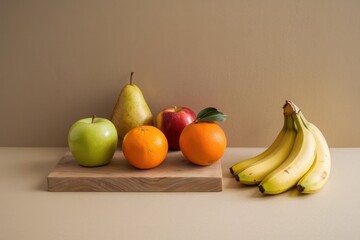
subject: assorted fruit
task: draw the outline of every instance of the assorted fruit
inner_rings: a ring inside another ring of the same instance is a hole
[[[226,115],[220,112],[216,108],[210,107],[203,110],[196,116],[194,112],[189,108],[185,107],[168,107],[159,112],[154,123],[153,115],[139,87],[133,84],[133,72],[131,72],[129,84],[125,85],[121,91],[112,113],[111,121],[101,118],[94,118],[86,121],[87,125],[82,127],[79,132],[79,127],[76,122],[71,128],[68,139],[69,146],[75,160],[82,166],[101,166],[110,162],[115,152],[118,140],[120,140],[122,152],[126,160],[134,167],[140,169],[150,169],[159,166],[166,158],[168,150],[181,150],[186,159],[197,165],[206,166],[218,161],[224,153],[226,148],[226,137],[224,132],[220,126],[214,122],[226,120]],[[105,141],[104,136],[111,136],[111,140]],[[112,130],[107,129],[111,125]]]
[[[297,190],[302,193],[312,193],[317,191],[323,187],[329,178],[331,163],[330,151],[324,136],[318,128],[313,124],[306,120],[303,114],[297,106],[292,101],[286,101],[284,108],[284,124],[276,139],[265,151],[256,156],[233,165],[230,170],[235,179],[246,185],[258,185],[259,190],[265,194],[278,194],[286,191],[296,186]]]
[[[138,169],[150,169],[158,166],[165,161],[169,150],[176,151],[180,150],[184,157],[192,163],[201,166],[208,166],[219,160],[223,155],[226,149],[227,141],[224,131],[216,122],[223,121],[227,118],[225,114],[212,107],[205,108],[196,115],[192,110],[186,107],[169,107],[162,110],[158,113],[154,122],[152,113],[139,87],[133,84],[133,72],[131,72],[130,83],[123,87],[116,103],[110,120],[96,117],[79,120],[71,126],[68,137],[68,142],[71,153],[80,166],[95,167],[107,164],[111,161],[117,148],[119,139],[124,157],[132,166]],[[313,124],[306,120],[299,108],[292,101],[286,101],[283,110],[284,123],[282,128],[275,140],[267,149],[258,155],[239,162],[231,167],[230,171],[236,180],[246,185],[257,185],[260,191],[265,194],[278,194],[286,191],[294,187],[301,193],[314,193],[323,187],[329,178],[331,163],[329,147],[321,131]]]

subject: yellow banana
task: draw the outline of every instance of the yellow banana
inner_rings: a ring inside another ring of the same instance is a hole
[[[295,131],[293,120],[291,116],[286,116],[286,120],[287,130],[279,145],[268,155],[256,162],[252,164],[244,170],[238,174],[238,178],[241,183],[249,185],[255,185],[261,182],[266,175],[267,175],[277,167],[287,158],[291,151],[293,147],[296,136],[296,129]]]
[[[302,193],[312,193],[317,191],[323,187],[328,180],[331,168],[331,158],[329,148],[325,138],[321,131],[313,124],[307,121],[301,113],[300,115],[305,125],[310,131],[313,135],[315,139],[316,145],[316,157],[314,162],[312,166],[308,172],[301,178],[297,185],[298,191]]]
[[[264,151],[258,155],[251,158],[247,159],[235,164],[229,169],[232,175],[236,176],[247,167],[256,162],[269,155],[270,154],[277,148],[285,134],[287,129],[286,122],[286,117],[284,114],[284,122],[283,126],[281,130],[278,134],[276,138],[272,144]]]
[[[312,165],[314,161],[315,157],[316,143],[314,138],[310,131],[306,128],[299,115],[300,110],[293,104],[287,100],[287,104],[291,106],[293,110],[293,114],[292,116],[295,122],[297,129],[297,134],[294,145],[293,149],[290,154],[284,162],[272,172],[263,179],[259,185],[259,189],[262,193],[269,194],[276,194],[281,193],[291,188],[296,185],[298,181],[302,178]]]

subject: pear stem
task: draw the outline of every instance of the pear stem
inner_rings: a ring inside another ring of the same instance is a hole
[[[96,117],[96,115],[94,113],[92,117],[92,122],[90,123],[94,123],[94,121]]]
[[[134,72],[131,72],[130,79],[130,85],[132,85],[132,81],[134,81],[132,79]]]

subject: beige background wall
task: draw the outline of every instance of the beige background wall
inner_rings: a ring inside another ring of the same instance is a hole
[[[158,113],[162,108],[173,105],[186,105],[197,111],[206,106],[215,106],[229,115],[228,120],[221,124],[227,133],[230,146],[267,146],[276,135],[282,124],[282,106],[286,98],[292,100],[300,106],[308,118],[322,129],[332,147],[360,147],[359,112],[360,66],[360,1],[305,1],[239,1],[183,1],[156,0],[122,1],[66,1],[32,0],[28,1],[0,1],[0,146],[66,146],[67,133],[71,124],[79,118],[87,117],[95,113],[99,116],[109,117],[122,86],[127,83],[130,71],[135,71],[134,80],[141,88],[154,114]]]

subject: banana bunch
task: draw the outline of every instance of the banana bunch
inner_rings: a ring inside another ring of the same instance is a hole
[[[329,177],[331,166],[331,160],[329,148],[324,136],[318,128],[313,124],[306,120],[299,108],[292,101],[287,101],[283,107],[284,113],[284,123],[282,128],[275,140],[265,151],[256,156],[240,162],[231,167],[230,171],[237,181],[247,185],[258,185],[260,191],[265,194],[278,194],[288,190],[295,186],[298,191],[302,193],[312,193],[317,191],[323,187],[327,181]]]

